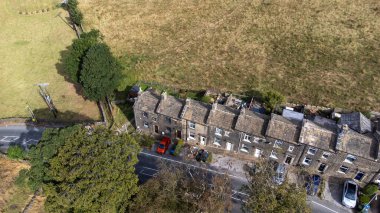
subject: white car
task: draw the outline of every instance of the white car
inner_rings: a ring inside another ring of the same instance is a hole
[[[349,208],[355,208],[357,201],[358,185],[352,180],[346,180],[344,184],[343,194],[342,203],[345,206]]]

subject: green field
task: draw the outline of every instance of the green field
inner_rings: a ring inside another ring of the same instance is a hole
[[[39,94],[36,84],[41,83],[49,83],[48,90],[53,100],[55,105],[60,113],[58,119],[63,120],[95,120],[99,119],[99,112],[96,103],[84,100],[74,85],[66,81],[62,73],[60,62],[61,55],[71,43],[76,36],[74,32],[67,23],[67,12],[61,9],[56,8],[55,5],[61,1],[55,0],[2,0],[0,3],[0,76],[0,118],[15,117],[28,117],[29,114],[26,109],[27,102],[35,112],[38,119],[53,119],[52,114],[47,110],[47,106]]]
[[[291,102],[340,107],[364,110],[380,110],[380,0],[360,0],[356,1],[344,0],[243,0],[239,1],[227,0],[209,0],[203,1],[185,0],[181,1],[165,0],[150,1],[146,0],[121,0],[117,1],[95,0],[88,0],[80,2],[80,7],[85,14],[85,28],[96,27],[105,35],[105,40],[119,56],[130,55],[141,60],[129,75],[139,80],[154,81],[177,88],[197,89],[216,88],[223,91],[244,92],[253,89],[267,89],[272,88],[284,94]]]

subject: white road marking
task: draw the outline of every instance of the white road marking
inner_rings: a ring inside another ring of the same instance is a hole
[[[214,170],[206,168],[204,168],[190,164],[185,163],[180,161],[177,161],[172,159],[166,158],[143,152],[140,152],[140,154],[142,154],[154,157],[163,159],[165,160],[174,162],[185,165],[200,169],[208,171],[213,173],[222,174],[220,175],[224,174],[226,174],[215,170]],[[227,173],[228,176],[233,177],[237,179],[240,179],[246,181],[246,179],[238,176],[232,175]]]
[[[249,196],[249,195],[243,192],[238,191],[234,190],[232,190],[232,192],[240,194],[247,196]]]
[[[159,171],[159,170],[147,167],[143,166],[142,168],[149,169],[147,170]]]
[[[8,143],[12,142],[20,138],[17,136],[3,136],[3,137],[0,141]]]
[[[329,210],[330,211],[336,213],[340,213],[336,211],[321,204],[314,201],[311,201],[311,202],[320,206],[324,208]]]

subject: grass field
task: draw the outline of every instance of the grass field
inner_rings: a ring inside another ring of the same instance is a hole
[[[38,87],[34,84],[41,83],[49,83],[48,90],[59,112],[58,119],[63,120],[88,120],[99,119],[99,112],[96,103],[84,100],[81,95],[78,94],[74,85],[67,82],[61,74],[59,63],[62,53],[75,37],[75,32],[65,23],[67,16],[67,12],[61,9],[53,8],[60,0],[2,0],[0,3],[0,21],[1,25],[0,38],[0,118],[15,117],[26,117],[30,115],[26,109],[27,102],[34,111],[39,119],[53,119],[52,114],[48,112],[46,104],[40,96],[38,92]],[[48,12],[42,12],[42,9],[50,8]],[[28,12],[29,15],[20,14],[20,12]]]
[[[96,27],[105,35],[105,40],[119,56],[130,55],[141,59],[130,76],[140,80],[155,81],[176,87],[194,89],[217,88],[223,91],[242,92],[252,89],[265,89],[272,88],[281,92],[288,97],[288,101],[365,110],[372,109],[380,111],[380,0],[360,0],[356,1],[344,0],[244,0],[240,1],[210,0],[203,1],[191,0],[176,1],[170,0],[120,0],[116,1],[96,0],[85,0],[80,2],[80,7],[85,14],[85,28]]]

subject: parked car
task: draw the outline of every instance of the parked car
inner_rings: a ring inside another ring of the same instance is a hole
[[[316,195],[319,189],[319,187],[321,183],[321,177],[318,175],[311,175],[306,177],[306,182],[305,186],[306,188],[307,194],[312,196]]]
[[[342,203],[343,205],[349,208],[355,208],[357,201],[358,185],[352,180],[346,180],[344,184],[343,192]]]
[[[173,144],[170,149],[169,152],[169,154],[174,155],[175,149],[176,151],[176,146],[178,145],[174,144]]]
[[[206,162],[208,158],[209,154],[206,150],[202,153],[201,160],[204,162]]]
[[[198,161],[201,161],[202,157],[202,156],[205,151],[204,149],[200,149],[197,153],[196,157],[194,158]]]
[[[277,166],[275,166],[275,171],[274,182],[279,185],[280,185],[285,181],[286,175],[286,165],[282,163],[281,164],[277,164]]]
[[[170,138],[166,137],[163,137],[157,148],[156,152],[159,154],[163,154],[168,150],[170,143],[171,143]]]

